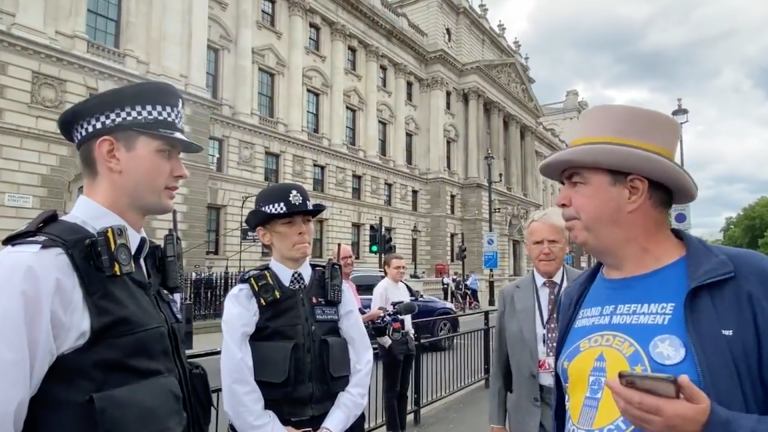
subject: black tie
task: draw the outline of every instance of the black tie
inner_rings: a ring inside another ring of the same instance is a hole
[[[303,275],[298,271],[294,271],[291,277],[290,283],[289,284],[289,288],[295,290],[303,290],[306,285]]]
[[[134,277],[142,282],[147,283],[148,281],[145,272],[142,260],[143,253],[146,247],[147,239],[142,236],[140,241],[133,256],[133,261],[135,269],[134,272]]]

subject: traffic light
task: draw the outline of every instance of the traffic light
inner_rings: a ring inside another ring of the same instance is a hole
[[[385,232],[382,236],[382,250],[384,255],[389,255],[387,254],[395,253],[396,249],[395,245],[392,244],[392,238],[389,234]]]
[[[467,256],[466,254],[467,248],[462,243],[458,248],[456,255],[456,259],[459,261],[465,261]]]
[[[379,254],[379,229],[377,225],[370,225],[369,232],[369,252],[372,254]]]

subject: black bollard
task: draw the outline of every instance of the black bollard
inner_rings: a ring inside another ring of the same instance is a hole
[[[183,337],[183,343],[184,349],[188,351],[193,349],[193,337],[194,333],[193,320],[193,316],[194,310],[193,303],[189,302],[183,303],[183,310],[182,314],[184,326],[183,327],[184,329],[182,337]]]

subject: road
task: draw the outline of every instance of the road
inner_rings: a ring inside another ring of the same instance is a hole
[[[483,314],[460,317],[461,334],[455,337],[454,348],[441,352],[424,352],[421,359],[422,400],[429,401],[442,397],[483,376],[482,352],[483,340],[483,331],[478,331],[484,327]],[[381,364],[377,360],[374,365],[367,416],[369,425],[383,421]],[[219,356],[198,360],[207,370],[212,386],[220,386],[220,371]],[[195,350],[217,348],[221,346],[221,333],[195,336]],[[212,424],[211,431],[219,431],[223,432],[227,430],[227,420],[222,408],[219,413],[218,424]],[[491,313],[491,323],[495,324],[495,313]],[[217,413],[214,411],[214,420]]]

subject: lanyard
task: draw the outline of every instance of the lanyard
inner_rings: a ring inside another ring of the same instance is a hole
[[[548,305],[548,309],[547,320],[545,321],[541,304],[541,300],[539,292],[539,287],[536,283],[535,275],[531,274],[534,280],[533,287],[534,285],[534,292],[536,300],[536,308],[544,331],[542,341],[544,347],[546,348],[547,342],[547,324],[549,320],[555,318],[554,314],[564,282],[565,273],[565,269],[563,267],[561,277],[555,292],[555,301],[552,305]]]

